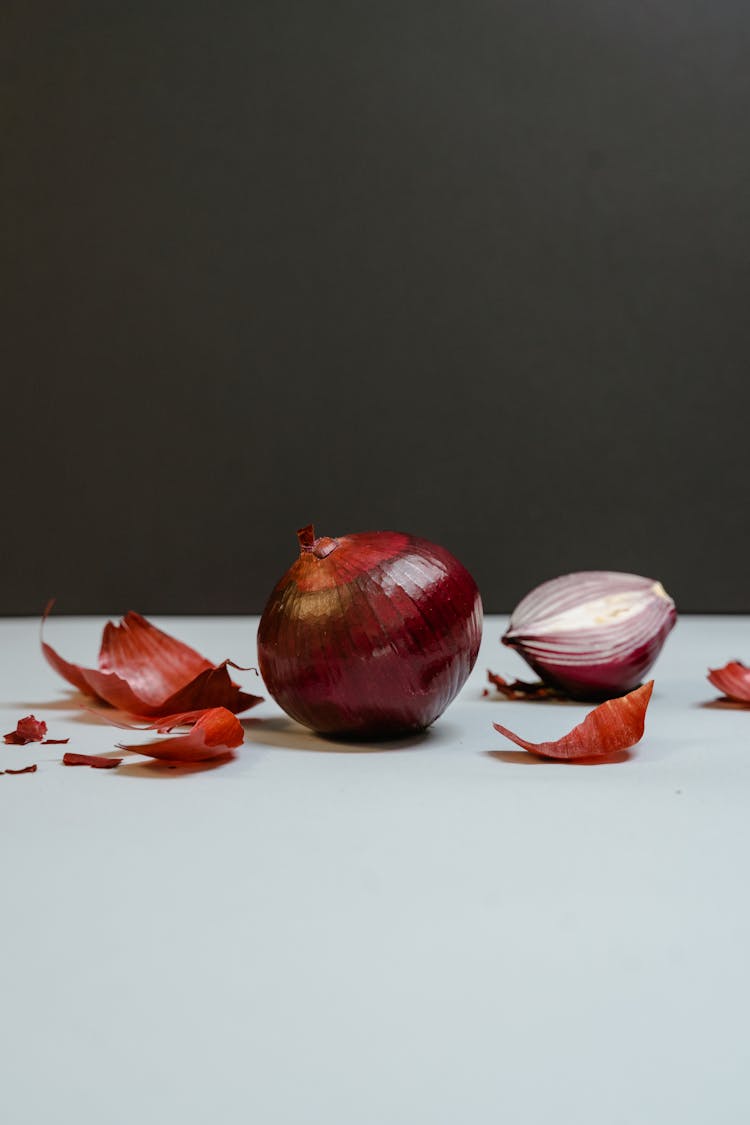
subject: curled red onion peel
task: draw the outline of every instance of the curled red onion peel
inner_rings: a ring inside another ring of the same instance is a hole
[[[577,760],[610,758],[627,750],[640,741],[643,735],[647,708],[651,697],[654,681],[650,681],[637,689],[623,696],[607,700],[589,712],[582,722],[558,740],[536,743],[524,739],[500,724],[493,724],[495,730],[523,749],[538,756],[560,760]]]

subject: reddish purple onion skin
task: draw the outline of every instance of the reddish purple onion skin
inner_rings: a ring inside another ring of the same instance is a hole
[[[595,701],[626,694],[638,686],[654,663],[677,618],[676,606],[659,582],[645,577],[617,572],[587,571],[565,575],[542,584],[525,597],[514,610],[502,643],[516,650],[544,682],[561,689],[572,698]],[[573,614],[579,623],[571,628]]]
[[[258,631],[258,664],[269,693],[291,718],[321,734],[362,739],[387,738],[423,730],[440,716],[468,678],[478,654],[482,629],[482,607],[479,592],[471,575],[445,548],[396,531],[361,533],[334,538],[315,538],[312,526],[299,531],[300,556],[275,587],[263,612]]]

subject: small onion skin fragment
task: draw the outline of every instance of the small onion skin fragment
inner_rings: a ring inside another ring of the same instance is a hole
[[[50,739],[44,737],[47,732],[47,723],[43,720],[37,720],[33,714],[19,720],[14,731],[9,732],[4,735],[4,743],[10,745],[26,745],[32,742],[38,742],[44,745],[58,745],[68,743],[70,738],[58,739]]]
[[[513,612],[502,643],[516,650],[544,682],[559,688],[571,698],[596,701],[625,694],[640,684],[655,661],[678,616],[674,603],[658,581],[636,575],[606,571],[585,571],[562,576],[541,584],[523,599]]]
[[[482,609],[478,588],[468,571],[444,548],[404,533],[385,531],[316,538],[312,526],[299,530],[300,556],[274,589],[263,612],[258,633],[258,664],[269,693],[291,718],[321,734],[359,739],[387,738],[423,730],[436,720],[458,693],[474,666],[481,641]]]
[[[244,739],[244,730],[238,718],[225,708],[219,707],[203,712],[189,732],[143,744],[118,744],[119,748],[164,761],[187,764],[231,757],[234,749],[241,745]],[[186,716],[172,716],[172,722],[176,725]]]
[[[37,720],[33,714],[19,720],[14,731],[6,733],[3,737],[4,743],[10,745],[26,745],[32,742],[43,742],[48,727],[44,720]]]
[[[94,755],[85,753],[67,752],[63,755],[62,764],[66,766],[86,766],[97,769],[115,769],[122,763],[122,758]]]
[[[517,679],[510,681],[498,674],[488,671],[488,682],[496,688],[497,693],[506,699],[516,701],[520,700],[536,702],[550,700],[560,701],[569,699],[568,695],[558,688],[540,681],[531,683]]]
[[[733,702],[750,705],[750,669],[741,662],[737,661],[732,661],[719,669],[710,669],[707,675],[709,682],[727,698]]]
[[[624,696],[608,700],[596,707],[568,734],[553,742],[534,743],[523,739],[500,724],[492,724],[497,731],[525,750],[538,756],[559,760],[575,760],[609,758],[635,745],[643,736],[646,712],[652,693],[654,681],[652,680]]]

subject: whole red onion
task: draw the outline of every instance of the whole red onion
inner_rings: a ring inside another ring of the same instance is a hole
[[[289,716],[317,732],[359,738],[389,737],[426,728],[443,712],[464,684],[476,660],[481,637],[482,609],[478,588],[468,571],[444,548],[406,534],[388,531],[316,538],[312,524],[298,532],[301,555],[275,587],[263,612],[258,633],[258,663],[268,691]]]

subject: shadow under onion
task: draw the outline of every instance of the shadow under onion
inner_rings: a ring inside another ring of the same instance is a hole
[[[241,720],[249,742],[286,750],[299,750],[323,753],[354,754],[379,753],[421,748],[431,736],[431,728],[406,736],[369,741],[353,741],[344,736],[336,737],[316,733],[288,718],[279,716],[265,719],[249,719]]]

